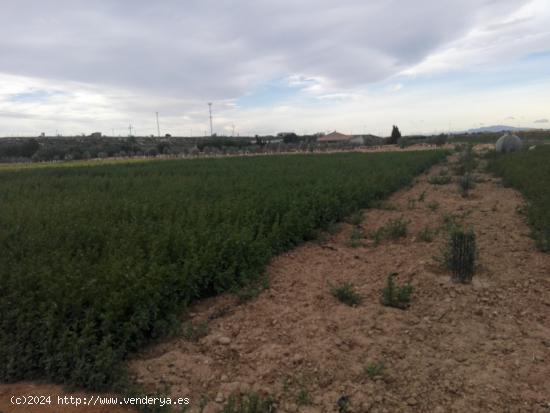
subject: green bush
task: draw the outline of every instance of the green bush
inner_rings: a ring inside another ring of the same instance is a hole
[[[350,283],[344,283],[337,286],[332,287],[331,290],[332,295],[336,298],[341,302],[349,306],[357,306],[363,301],[360,295],[354,291],[354,286]]]
[[[413,291],[413,287],[408,283],[402,286],[397,286],[395,283],[394,278],[396,274],[390,274],[387,279],[386,285],[382,291],[382,297],[381,301],[384,306],[394,307],[395,308],[404,309],[408,307],[410,302],[410,297]]]
[[[353,213],[353,214],[348,217],[347,222],[353,225],[357,226],[361,224],[363,220],[363,212],[360,210]]]
[[[430,210],[432,211],[436,211],[439,207],[440,206],[438,202],[436,201],[432,201],[427,205]]]
[[[65,165],[23,167],[0,171],[0,381],[46,380],[94,389],[105,389],[124,376],[121,363],[144,345],[173,331],[179,324],[179,317],[190,302],[225,291],[244,289],[259,278],[270,259],[312,237],[315,231],[387,196],[410,181],[444,156],[444,152],[308,155],[162,161],[118,162],[93,164],[72,162]]]
[[[182,327],[181,336],[187,340],[195,342],[201,338],[207,335],[209,330],[208,323],[204,322],[198,324],[194,324],[190,322],[186,322]]]
[[[472,177],[469,173],[465,173],[459,180],[459,190],[460,192],[463,197],[467,197],[469,195],[469,191],[473,189],[474,187],[474,181]]]
[[[455,169],[455,173],[462,176],[470,173],[476,168],[477,164],[476,156],[473,151],[473,145],[466,145],[459,158],[458,163]]]
[[[407,236],[408,232],[408,222],[401,217],[401,218],[389,220],[386,224],[380,227],[371,234],[371,236],[374,240],[377,246],[381,241],[388,239],[395,240]]]
[[[306,406],[311,404],[312,402],[311,396],[308,390],[304,387],[302,387],[298,393],[297,398],[296,396],[296,401],[299,406]]]
[[[419,233],[419,238],[421,241],[428,242],[432,242],[435,236],[435,230],[434,230],[428,226],[424,226]]]
[[[361,246],[361,240],[364,239],[364,233],[362,228],[360,227],[354,227],[351,232],[349,241],[348,242],[348,246],[355,248]]]
[[[375,378],[383,375],[385,369],[385,365],[384,362],[372,362],[367,365],[365,369],[365,373],[370,379],[374,379]]]

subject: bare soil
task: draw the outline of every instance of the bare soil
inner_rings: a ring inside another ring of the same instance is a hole
[[[279,412],[338,412],[337,402],[342,395],[350,398],[349,412],[550,412],[550,255],[537,252],[521,212],[525,202],[517,191],[503,187],[500,180],[477,170],[478,182],[468,198],[461,197],[455,182],[445,185],[431,185],[427,179],[452,165],[439,165],[417,179],[413,186],[395,193],[382,208],[366,210],[361,227],[367,235],[391,219],[402,218],[409,222],[407,237],[395,241],[387,240],[377,245],[368,236],[355,248],[349,244],[353,225],[343,223],[339,231],[303,245],[274,259],[267,270],[271,286],[252,300],[242,303],[230,293],[203,301],[190,308],[182,322],[197,325],[208,322],[208,334],[194,342],[182,336],[146,349],[129,364],[136,381],[152,392],[165,391],[174,397],[191,397],[191,412],[217,412],[231,394],[257,392],[271,395],[277,402]],[[445,223],[452,217],[476,231],[479,254],[478,267],[472,285],[455,284],[438,261],[447,238]],[[380,304],[380,293],[390,273],[396,273],[397,284],[410,282],[414,288],[410,307],[403,311]],[[9,405],[8,395],[27,391],[24,384],[0,386],[0,412],[124,412],[128,410],[58,409],[15,409]],[[357,307],[346,306],[331,295],[331,286],[350,281],[364,301]],[[433,242],[422,242],[418,233],[427,226],[437,231]],[[374,378],[368,372],[368,366],[384,364],[383,372]],[[35,385],[36,392],[62,389]]]

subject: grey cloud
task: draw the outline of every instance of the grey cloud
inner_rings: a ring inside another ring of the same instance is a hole
[[[549,123],[549,120],[545,118],[541,119],[538,119],[533,122],[535,123]]]
[[[427,0],[377,0],[366,2],[358,0],[331,1],[327,0],[282,0],[188,1],[166,0],[162,2],[100,0],[92,2],[80,0],[3,0],[0,18],[0,72],[52,79],[76,81],[100,85],[111,85],[192,99],[227,99],[234,98],[267,80],[297,73],[328,78],[334,85],[348,88],[384,79],[420,61],[434,50],[464,34],[482,20],[499,13],[504,15],[520,7],[526,1],[453,0],[438,2]]]

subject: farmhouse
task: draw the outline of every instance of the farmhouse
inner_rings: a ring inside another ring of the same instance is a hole
[[[322,143],[345,143],[349,142],[352,138],[352,136],[345,135],[341,133],[335,131],[327,135],[317,138],[317,142]]]

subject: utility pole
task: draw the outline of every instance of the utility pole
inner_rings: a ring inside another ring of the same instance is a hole
[[[130,122],[128,129],[129,129],[129,135],[131,138],[132,134],[132,126]]]
[[[156,114],[157,130],[158,136],[160,139],[160,129],[159,118],[159,114],[157,110]]]
[[[232,137],[236,136],[235,135],[235,126],[236,125],[232,124]]]
[[[212,102],[209,102],[208,104],[209,108],[209,112],[210,128],[210,136],[213,136],[213,130],[212,113]]]

